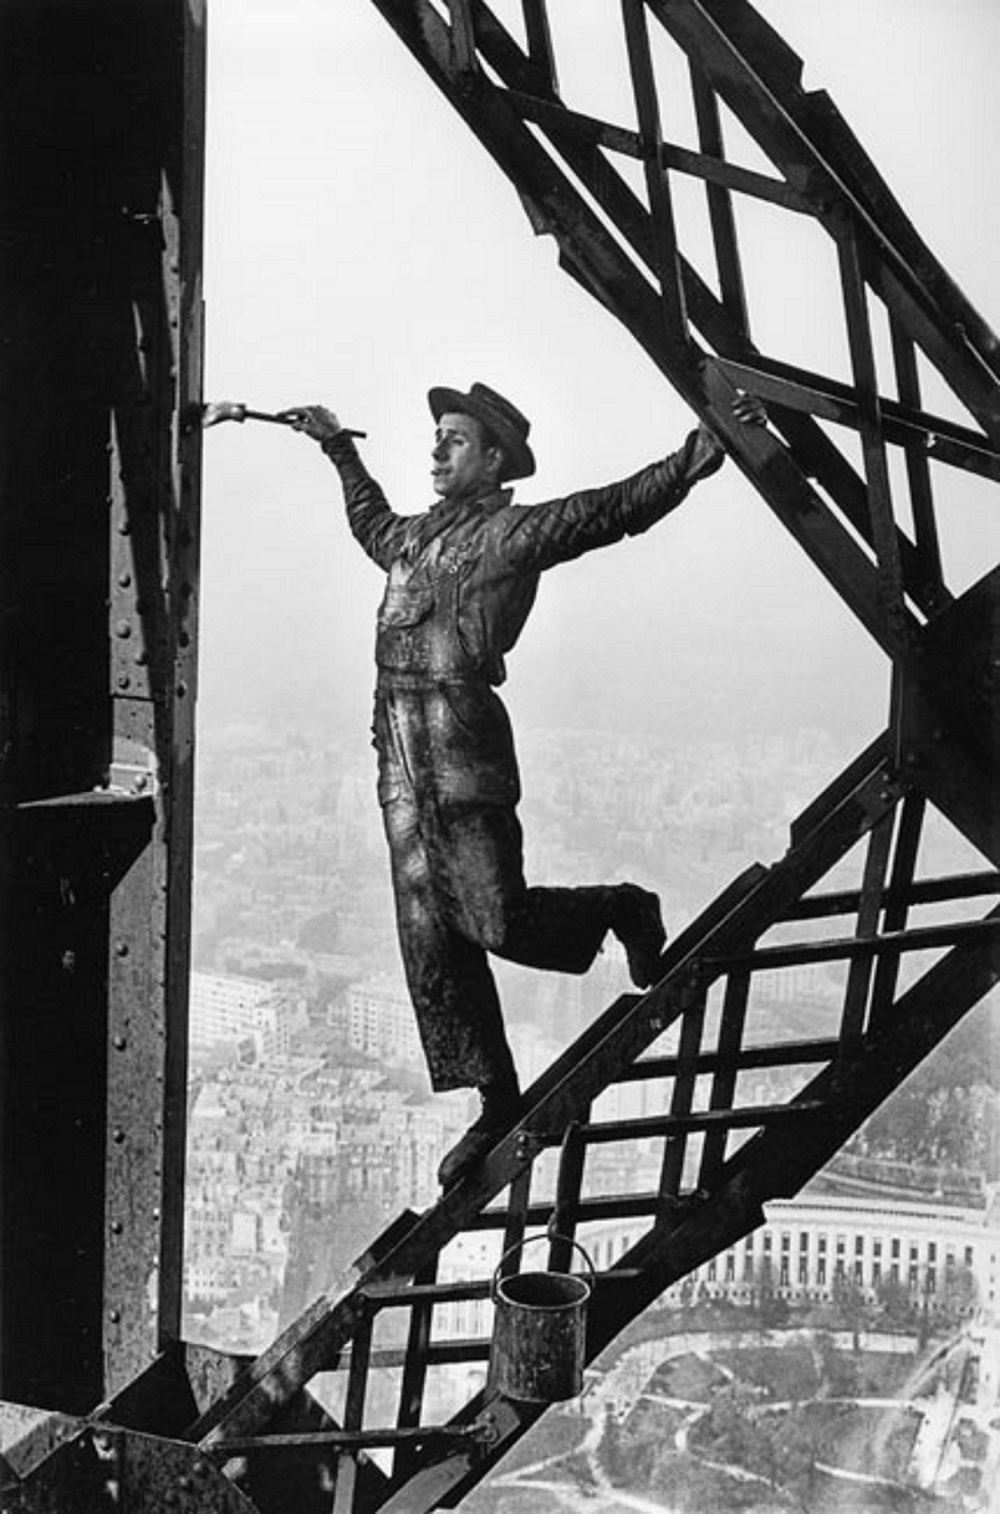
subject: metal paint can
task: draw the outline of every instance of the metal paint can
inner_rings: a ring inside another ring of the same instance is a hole
[[[526,1271],[500,1276],[505,1261],[520,1245],[505,1253],[494,1274],[492,1290],[495,1312],[489,1376],[489,1387],[518,1402],[550,1403],[573,1398],[582,1392],[587,1305],[593,1292],[594,1270],[587,1252],[575,1240],[568,1241],[585,1258],[590,1276],[548,1271]],[[561,1239],[540,1235],[520,1244]]]

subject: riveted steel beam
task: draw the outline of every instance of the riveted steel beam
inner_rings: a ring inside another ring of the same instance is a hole
[[[0,1444],[5,1448],[1,1466],[3,1514],[167,1514],[257,1514],[257,1506],[192,1446],[173,1439],[79,1418],[48,1414],[12,1403],[0,1403]]]
[[[179,1330],[200,432],[184,433],[177,419],[200,397],[203,15],[200,0],[152,0],[145,4],[0,2],[0,84],[5,102],[0,308],[5,342],[0,528],[3,618],[0,624],[0,735],[0,1035],[0,1392],[11,1398],[80,1412],[133,1378]]]

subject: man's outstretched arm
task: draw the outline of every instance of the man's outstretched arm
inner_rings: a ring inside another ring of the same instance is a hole
[[[503,522],[502,552],[507,565],[521,571],[540,571],[646,530],[681,503],[693,486],[721,468],[727,453],[710,429],[703,424],[690,433],[680,449],[619,482],[575,493],[559,499],[510,511]],[[753,396],[742,393],[734,400],[733,413],[744,424],[766,425],[764,404]]]
[[[344,429],[335,413],[322,405],[290,407],[279,413],[297,430],[317,441],[336,467],[341,481],[349,524],[353,534],[366,553],[386,572],[398,552],[405,528],[405,518],[392,511],[381,487],[369,473],[360,457],[350,432]]]

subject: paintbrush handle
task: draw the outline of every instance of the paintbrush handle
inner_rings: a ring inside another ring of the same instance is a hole
[[[244,412],[246,418],[261,420],[284,425],[292,425],[293,421],[288,417],[270,413],[258,411],[246,408]],[[357,430],[344,427],[338,434],[365,439],[367,435],[366,431]]]

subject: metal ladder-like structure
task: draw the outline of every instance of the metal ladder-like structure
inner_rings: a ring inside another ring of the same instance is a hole
[[[628,1222],[628,1247],[596,1276],[585,1345],[589,1362],[666,1288],[761,1224],[767,1200],[796,1194],[1000,977],[997,664],[1000,569],[958,595],[946,582],[935,519],[937,467],[1000,479],[1000,393],[996,339],[926,249],[827,97],[801,90],[801,62],[744,0],[622,0],[619,15],[637,126],[608,123],[560,96],[554,19],[543,0],[524,0],[514,29],[478,0],[373,0],[379,10],[516,186],[535,230],[555,236],[564,268],[622,324],[696,412],[711,424],[764,500],[892,661],[889,726],[797,819],[781,859],[751,866],[669,945],[659,983],[616,1000],[529,1090],[524,1115],[472,1171],[423,1214],[404,1213],[367,1251],[352,1287],[316,1301],[261,1357],[194,1401],[185,1384],[164,1418],[165,1382],[177,1366],[161,1357],[91,1417],[91,1435],[168,1435],[193,1453],[175,1505],[288,1514],[403,1514],[457,1505],[545,1409],[507,1396],[488,1370],[491,1342],[441,1329],[446,1309],[490,1298],[496,1268],[484,1265],[455,1281],[442,1259],[454,1241],[491,1232],[496,1257],[547,1231],[550,1267],[566,1270],[572,1243],[597,1222]],[[847,382],[804,370],[754,346],[735,206],[744,195],[818,224],[835,246],[852,377]],[[761,1034],[759,975],[810,963],[836,964],[842,991],[835,1015],[808,1040]],[[707,200],[713,270],[707,277],[680,242],[674,191],[679,175],[701,184]],[[660,70],[667,52],[687,70],[697,142],[676,144],[662,130]],[[945,877],[927,871],[928,838],[941,817],[983,862]],[[486,1381],[449,1417],[433,1416],[435,1375],[466,1362]],[[617,1145],[634,1155],[635,1190],[607,1193],[601,1179],[600,1148]],[[731,116],[773,165],[766,172],[727,161],[722,138]],[[933,370],[969,419],[961,424],[922,408],[923,373]],[[729,407],[740,387],[767,399],[768,428],[737,427]],[[627,1085],[642,1096],[642,1117],[608,1115],[607,1103]],[[751,1086],[763,1071],[782,1081],[781,1101],[755,1100]]]

